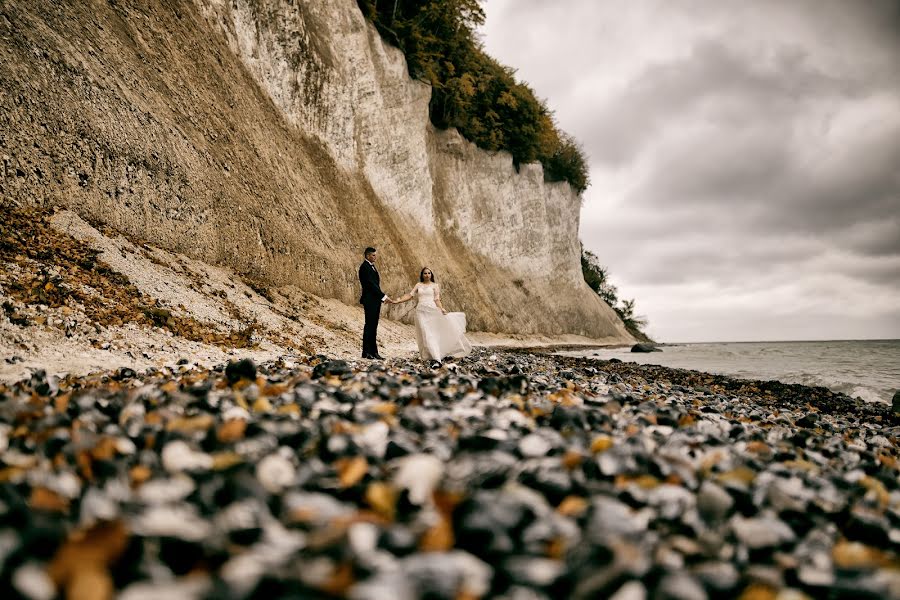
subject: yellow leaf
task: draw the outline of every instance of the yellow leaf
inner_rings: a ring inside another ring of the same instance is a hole
[[[368,470],[368,464],[365,458],[361,456],[357,456],[349,459],[340,459],[336,464],[339,479],[341,486],[345,488],[353,486],[363,478]]]
[[[591,444],[591,451],[595,453],[599,453],[603,452],[607,450],[613,446],[613,441],[611,437],[605,436],[598,436]]]

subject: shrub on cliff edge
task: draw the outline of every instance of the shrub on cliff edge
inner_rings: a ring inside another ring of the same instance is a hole
[[[596,292],[600,298],[612,308],[623,322],[628,330],[636,339],[649,342],[653,341],[642,331],[649,321],[644,317],[635,315],[635,299],[619,300],[617,287],[610,282],[607,268],[599,264],[599,258],[592,252],[582,249],[581,262],[583,277],[588,286]]]
[[[549,110],[527,85],[516,81],[513,70],[500,64],[485,53],[475,34],[476,28],[484,23],[484,13],[478,0],[357,0],[359,7],[385,40],[401,49],[405,53],[411,77],[428,81],[433,89],[430,107],[430,119],[435,126],[444,129],[454,127],[465,137],[480,147],[490,151],[505,150],[511,153],[516,164],[540,161],[547,181],[568,181],[580,194],[589,186],[588,170],[583,151],[570,136],[559,131]]]

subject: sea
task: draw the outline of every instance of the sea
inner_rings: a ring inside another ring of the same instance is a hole
[[[631,353],[629,347],[615,348],[611,347],[558,352],[565,355],[602,359],[616,358],[626,361],[707,372],[746,379],[769,380],[823,387],[871,402],[891,402],[894,393],[900,390],[900,340],[869,340],[853,341],[836,341],[737,342],[695,343],[661,345],[662,352],[644,353]]]

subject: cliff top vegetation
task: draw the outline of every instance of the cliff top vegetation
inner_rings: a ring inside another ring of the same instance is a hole
[[[589,185],[588,169],[583,150],[571,136],[559,130],[550,111],[529,86],[516,80],[512,69],[502,65],[486,54],[476,35],[476,30],[486,19],[479,0],[356,0],[363,13],[374,25],[384,39],[404,51],[411,77],[429,82],[433,88],[430,106],[430,119],[435,126],[444,129],[454,127],[465,137],[483,149],[491,151],[505,150],[512,154],[515,164],[541,162],[547,181],[567,181],[581,194]]]
[[[648,323],[646,317],[635,315],[635,299],[620,299],[617,287],[611,283],[608,270],[605,266],[601,265],[598,258],[593,252],[584,250],[582,246],[581,264],[583,277],[588,286],[598,294],[602,300],[612,308],[623,322],[629,332],[637,339],[644,342],[654,342],[644,331]]]

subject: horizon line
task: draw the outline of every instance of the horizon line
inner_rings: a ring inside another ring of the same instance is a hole
[[[654,342],[658,344],[702,344],[725,343],[810,343],[833,342],[883,342],[900,341],[900,338],[831,338],[829,339],[793,339],[771,340],[718,340],[696,341],[666,342]]]

